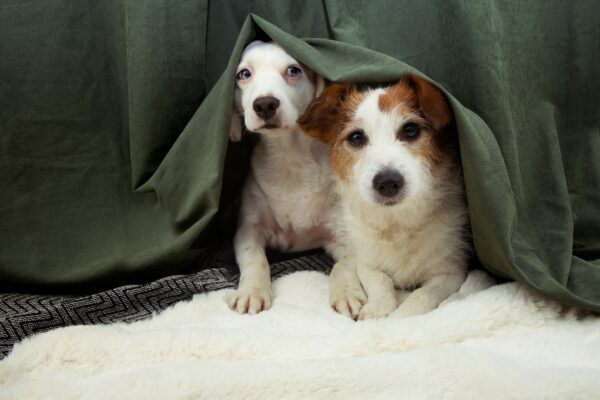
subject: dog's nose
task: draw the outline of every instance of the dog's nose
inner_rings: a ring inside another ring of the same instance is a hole
[[[256,99],[253,103],[253,108],[257,115],[262,119],[266,120],[274,116],[278,107],[279,107],[280,103],[278,99],[271,96],[263,96],[265,97],[260,97]]]
[[[373,188],[381,195],[385,197],[392,197],[396,195],[404,185],[404,179],[402,175],[398,172],[394,170],[385,170],[376,174],[373,180]]]

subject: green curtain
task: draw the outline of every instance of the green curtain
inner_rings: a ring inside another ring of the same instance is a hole
[[[267,36],[281,44],[291,55],[332,81],[382,82],[394,80],[408,70],[424,74],[448,94],[456,116],[475,250],[483,266],[499,276],[515,279],[551,298],[600,311],[600,23],[600,1],[395,1],[271,1],[133,0],[28,2],[4,0],[0,7],[0,281],[49,287],[97,282],[123,283],[148,274],[173,274],[195,261],[201,248],[210,248],[217,238],[227,241],[234,228],[236,199],[247,165],[247,149],[228,144],[227,134],[236,62],[244,45],[253,38]]]

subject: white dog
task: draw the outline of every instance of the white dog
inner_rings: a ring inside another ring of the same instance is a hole
[[[239,225],[234,241],[234,250],[240,270],[240,281],[238,289],[230,302],[231,308],[241,313],[257,313],[270,307],[271,303],[270,269],[265,253],[266,246],[285,251],[301,251],[326,245],[332,236],[326,227],[326,221],[333,204],[333,179],[327,165],[327,147],[319,141],[305,135],[300,131],[296,121],[304,112],[313,99],[324,89],[324,79],[301,65],[276,44],[254,41],[245,48],[237,69],[237,84],[235,94],[235,106],[237,113],[233,114],[230,135],[231,140],[240,141],[242,132],[241,115],[248,131],[259,133],[260,140],[252,152],[251,170],[243,188]]]
[[[425,313],[435,308],[450,295],[458,291],[466,276],[468,248],[465,231],[467,218],[462,176],[451,131],[452,113],[444,95],[423,79],[407,74],[399,83],[385,88],[361,90],[353,84],[335,84],[327,88],[311,106],[299,122],[304,132],[330,145],[330,162],[336,178],[340,201],[332,218],[339,256],[334,270],[356,271],[368,298],[359,315],[360,319],[382,318],[388,315],[407,316]],[[342,301],[344,314],[356,315],[359,297],[347,294],[331,302]],[[396,289],[413,290],[398,297]]]

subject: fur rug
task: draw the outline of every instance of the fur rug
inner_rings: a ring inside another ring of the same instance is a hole
[[[239,315],[228,309],[226,301],[234,291],[226,289],[196,296],[192,301],[178,304],[150,320],[101,326],[76,326],[58,329],[23,340],[0,365],[0,399],[320,399],[393,399],[397,398],[500,399],[579,399],[600,398],[600,318],[592,316],[578,318],[576,312],[563,310],[559,305],[540,299],[516,283],[494,285],[486,273],[472,272],[459,293],[429,314],[410,318],[355,322],[335,313],[328,307],[328,277],[318,272],[299,272],[281,278],[274,283],[274,302],[271,310],[255,316]]]

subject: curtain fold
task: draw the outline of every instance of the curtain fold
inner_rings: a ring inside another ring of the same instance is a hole
[[[497,275],[515,279],[555,300],[600,311],[600,69],[600,27],[594,16],[600,15],[600,3],[592,1],[560,2],[363,1],[315,0],[300,4],[265,1],[98,1],[23,2],[8,0],[0,4],[0,281],[51,286],[101,281],[126,282],[146,273],[171,274],[193,261],[197,250],[217,238],[225,240],[234,229],[237,197],[247,166],[247,151],[227,141],[236,63],[245,44],[257,36],[268,36],[282,45],[291,55],[332,81],[382,82],[395,80],[406,71],[422,73],[448,95],[456,116],[475,250],[482,265]]]

